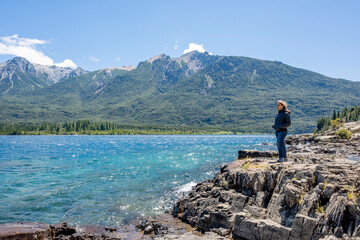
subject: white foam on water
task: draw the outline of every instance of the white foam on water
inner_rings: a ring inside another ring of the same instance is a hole
[[[178,194],[183,193],[190,192],[192,189],[192,187],[196,186],[197,183],[193,181],[192,182],[179,186],[174,192]]]
[[[81,233],[85,232],[85,229],[77,225],[75,226],[76,232]]]
[[[156,205],[153,209],[153,211],[157,212],[161,209],[163,211],[167,209],[171,209],[174,203],[180,199],[186,197],[187,195],[197,183],[195,181],[191,181],[191,182],[181,185],[168,192],[166,192],[162,198],[158,201]]]

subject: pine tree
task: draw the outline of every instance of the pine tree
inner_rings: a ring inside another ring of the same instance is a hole
[[[334,108],[333,113],[332,120],[335,120],[337,118],[336,111]]]

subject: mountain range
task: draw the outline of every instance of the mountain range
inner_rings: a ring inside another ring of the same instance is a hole
[[[139,63],[137,67],[107,68],[90,72],[80,69],[62,68],[54,66],[44,66],[31,63],[25,59],[18,57],[0,64],[0,122],[60,122],[87,119],[97,121],[110,121],[123,124],[144,125],[191,126],[209,128],[218,128],[248,133],[261,132],[272,132],[271,126],[276,114],[276,100],[281,99],[288,101],[292,119],[291,132],[313,131],[318,117],[330,115],[333,109],[341,109],[346,106],[354,106],[360,104],[360,82],[332,78],[310,71],[290,66],[278,61],[268,61],[245,57],[212,55],[195,51],[176,58],[172,58],[164,54],[159,55]]]
[[[0,63],[0,94],[5,95],[10,95],[19,94],[30,91],[46,87],[65,79],[87,73],[84,69],[78,68],[74,70],[70,68],[66,68],[54,66],[48,66],[37,64],[33,64],[28,61],[24,58],[20,57],[15,57],[15,58],[4,63]]]

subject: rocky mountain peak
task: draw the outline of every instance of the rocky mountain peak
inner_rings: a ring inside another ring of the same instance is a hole
[[[82,67],[77,67],[77,68],[69,73],[69,77],[71,77],[80,75],[90,72],[88,71],[87,71],[81,68]]]
[[[207,52],[204,52],[202,53],[196,50],[189,52],[182,55],[180,58],[184,58],[195,57],[205,55],[211,55]]]
[[[83,68],[78,68],[74,70],[68,67],[59,67],[55,65],[50,66],[33,63],[30,62],[26,59],[22,57],[16,57],[11,59],[4,63],[0,63],[0,82],[4,79],[10,79],[10,82],[16,75],[17,81],[21,81],[21,79],[25,76],[19,75],[20,73],[24,74],[28,77],[35,79],[40,79],[47,84],[44,85],[50,85],[59,81],[70,77],[74,77],[89,72],[82,69]]]
[[[199,71],[203,69],[210,64],[222,57],[210,55],[208,52],[201,53],[195,50],[195,51],[190,52],[185,54],[180,57],[175,59],[176,61],[180,62],[184,62],[188,65],[189,69],[194,71],[195,72]]]
[[[147,62],[152,63],[157,60],[171,60],[171,57],[167,55],[163,54],[159,54],[161,55],[157,55],[148,60],[147,61]]]
[[[30,62],[26,59],[22,57],[15,57],[12,59],[7,61],[7,63],[11,63],[19,65],[24,64],[29,64]]]
[[[187,63],[188,73],[192,72],[196,72],[201,70],[203,69],[220,58],[222,57],[216,56],[211,55],[207,52],[202,53],[197,51],[194,51],[187,53],[178,58],[171,58],[170,56],[163,54],[157,55],[153,57],[146,61],[145,62],[147,63],[151,63],[151,64],[159,62],[163,63],[167,65],[171,63],[177,63],[181,65],[182,62]],[[144,62],[142,62],[138,64],[141,66]]]
[[[74,77],[88,72],[79,67],[77,69],[73,70],[72,68],[66,67],[59,67],[54,65],[50,66],[38,64],[34,64],[35,70],[36,68],[37,75],[44,75],[54,83],[58,82],[59,81],[70,77]]]
[[[122,70],[131,71],[137,68],[131,65],[127,65],[119,68],[118,69]]]
[[[79,67],[74,70],[71,69],[71,71],[64,74],[64,76],[60,79],[65,79],[67,78],[74,77],[90,72],[83,69],[80,67]]]
[[[26,59],[22,57],[16,57],[12,59],[7,61],[5,66],[3,68],[4,70],[11,71],[19,70],[23,72],[36,73],[36,72],[32,63],[31,63]]]

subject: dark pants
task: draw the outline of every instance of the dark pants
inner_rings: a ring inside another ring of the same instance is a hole
[[[287,134],[287,131],[278,131],[280,132],[276,132],[277,144],[279,154],[279,158],[286,158],[286,149],[284,140]]]

